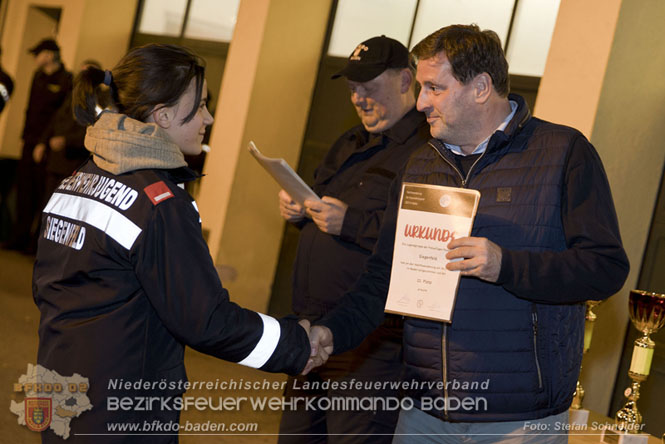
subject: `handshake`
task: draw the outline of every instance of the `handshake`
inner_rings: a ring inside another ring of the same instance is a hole
[[[302,319],[297,323],[305,329],[309,338],[311,350],[309,359],[302,372],[302,376],[308,374],[311,370],[324,364],[328,359],[333,350],[333,336],[331,331],[326,327],[317,325],[312,327],[307,319]]]

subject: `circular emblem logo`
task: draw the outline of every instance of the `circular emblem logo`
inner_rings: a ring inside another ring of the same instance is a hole
[[[440,206],[444,208],[448,207],[450,204],[452,199],[450,195],[446,194],[445,194],[440,197],[439,202]]]

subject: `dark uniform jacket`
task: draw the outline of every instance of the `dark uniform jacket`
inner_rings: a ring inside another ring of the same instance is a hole
[[[84,140],[86,131],[86,127],[78,123],[73,117],[71,90],[62,104],[53,117],[48,127],[42,136],[41,142],[45,144],[47,148],[45,168],[46,166],[46,171],[62,178],[70,174],[85,161],[89,154],[84,145]],[[59,151],[55,151],[50,148],[49,143],[51,137],[62,136],[65,140],[65,147]]]
[[[422,114],[414,108],[390,129],[380,134],[372,135],[359,125],[349,130],[336,141],[315,173],[313,189],[320,197],[326,195],[339,199],[348,205],[340,235],[336,236],[321,232],[313,221],[307,218],[302,226],[294,269],[293,308],[295,313],[315,316],[323,314],[337,305],[344,292],[348,290],[361,274],[365,260],[369,256],[378,236],[379,228],[387,202],[390,184],[413,151],[429,139],[429,128]]]
[[[61,65],[59,69],[51,74],[47,74],[40,70],[34,73],[22,136],[23,141],[30,145],[34,145],[40,142],[43,135],[55,113],[62,105],[66,97],[72,90],[72,74]]]
[[[299,373],[309,357],[309,344],[305,331],[292,320],[279,320],[244,309],[231,302],[219,279],[201,232],[199,215],[194,200],[178,185],[194,178],[178,149],[156,125],[144,124],[117,114],[105,113],[86,136],[86,146],[96,155],[58,187],[44,210],[33,283],[34,298],[41,312],[38,363],[65,376],[77,373],[90,380],[88,396],[93,407],[72,422],[72,431],[78,433],[108,433],[108,422],[138,422],[165,418],[177,421],[177,412],[157,408],[152,412],[107,409],[110,397],[157,396],[163,398],[181,394],[186,377],[183,359],[185,345],[207,354],[267,371]],[[113,381],[167,382],[162,386],[140,391],[118,389]]]
[[[418,407],[439,418],[452,421],[514,421],[541,418],[565,411],[570,405],[579,371],[582,354],[585,300],[607,298],[620,289],[628,273],[628,262],[622,246],[608,182],[598,155],[583,135],[574,129],[532,118],[522,97],[510,95],[520,106],[505,130],[493,133],[485,152],[463,177],[455,165],[454,156],[439,140],[433,140],[413,154],[402,177],[403,181],[472,188],[481,191],[481,199],[471,236],[484,237],[502,247],[502,262],[498,283],[489,283],[475,278],[461,277],[451,324],[410,318],[405,321],[404,335],[405,380],[423,383],[406,392]],[[400,187],[395,185],[373,257],[367,261],[366,271],[335,312],[321,322],[332,329],[336,353],[356,345],[381,319],[390,277]]]

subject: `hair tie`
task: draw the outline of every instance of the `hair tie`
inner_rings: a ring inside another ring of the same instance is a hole
[[[112,80],[113,80],[111,71],[107,70],[105,70],[104,73],[104,78],[103,83],[108,86],[111,86]]]

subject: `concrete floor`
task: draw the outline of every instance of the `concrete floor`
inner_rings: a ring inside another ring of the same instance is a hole
[[[9,410],[10,400],[23,401],[24,394],[12,392],[13,385],[26,370],[29,363],[35,364],[38,343],[37,332],[39,313],[33,302],[31,292],[31,278],[33,258],[17,253],[0,250],[0,386],[5,400],[0,402],[0,444],[40,443],[39,434],[17,424],[17,417]],[[189,410],[182,413],[181,426],[187,421],[194,423],[212,422],[239,425],[253,428],[254,432],[222,435],[180,433],[180,442],[185,444],[212,443],[276,443],[281,410],[272,411],[266,408],[262,411],[247,405],[239,411],[223,412]],[[286,376],[265,373],[238,365],[225,362],[188,349],[186,355],[186,364],[190,381],[242,380],[247,381],[284,381]],[[250,397],[257,398],[281,396],[281,390],[263,390],[259,391],[239,390],[215,391],[197,390],[188,392],[185,396],[224,397]]]

